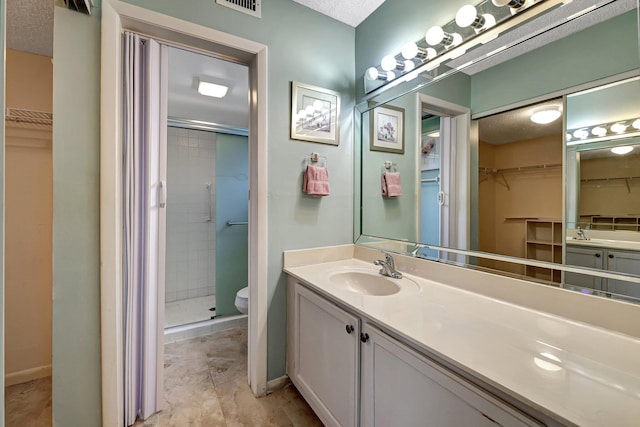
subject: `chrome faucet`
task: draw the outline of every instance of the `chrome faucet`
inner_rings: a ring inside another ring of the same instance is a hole
[[[586,236],[586,235],[583,229],[579,226],[576,228],[576,232],[578,236],[579,237],[575,237],[576,240],[590,240],[590,238]]]
[[[393,278],[398,279],[402,278],[402,274],[395,270],[395,263],[391,255],[385,252],[385,260],[375,260],[373,264],[382,267],[379,271],[380,274],[386,276]]]

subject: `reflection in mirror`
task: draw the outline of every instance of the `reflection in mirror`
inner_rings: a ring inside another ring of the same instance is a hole
[[[494,270],[600,295],[619,294],[633,296],[637,285],[618,286],[619,279],[604,277],[619,270],[640,277],[640,272],[627,267],[640,265],[640,245],[622,255],[610,248],[600,254],[603,266],[575,261],[570,245],[593,243],[597,231],[594,225],[583,231],[593,239],[580,241],[577,234],[581,190],[579,144],[563,148],[564,131],[557,129],[562,120],[558,118],[548,129],[555,127],[555,136],[534,134],[525,128],[519,142],[497,145],[491,141],[506,133],[494,124],[482,125],[481,120],[498,120],[497,113],[512,112],[542,102],[564,100],[565,120],[569,121],[577,99],[567,95],[636,76],[640,70],[637,1],[587,1],[570,3],[555,11],[560,14],[566,8],[593,5],[591,9],[567,24],[554,27],[561,19],[534,38],[492,54],[501,43],[502,36],[491,42],[491,55],[481,57],[479,53],[485,46],[459,58],[460,70],[443,78],[425,76],[421,83],[409,82],[367,98],[358,105],[360,128],[356,138],[361,142],[360,211],[357,220],[361,233],[360,243],[371,238],[384,247],[386,242],[397,246],[398,252]],[[372,142],[372,117],[381,105],[402,110],[404,122],[403,153],[378,150]],[[393,163],[401,178],[402,194],[396,197],[382,196],[381,185],[386,161]],[[599,285],[587,286],[569,279],[581,269],[573,267],[564,272],[561,262],[577,266],[603,268]],[[602,112],[628,101],[637,105],[640,92],[625,91],[615,101],[594,103],[592,107]],[[606,139],[593,141],[593,148],[605,148]],[[510,151],[522,151],[524,158],[510,157]],[[491,253],[518,257],[519,263]],[[524,30],[516,36],[522,41],[530,33]],[[601,56],[596,60],[585,52],[595,52]],[[439,127],[440,137],[428,136]],[[565,190],[565,219],[563,215],[563,186]],[[466,255],[459,251],[479,250]]]
[[[557,263],[562,263],[562,167],[563,149],[562,126],[562,98],[550,100],[478,119],[479,139],[478,231],[478,251]],[[519,265],[511,263],[506,264],[491,260],[479,260],[482,266],[527,276],[545,281],[560,283],[561,275],[557,270]]]

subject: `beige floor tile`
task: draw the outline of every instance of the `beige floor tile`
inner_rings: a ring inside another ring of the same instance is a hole
[[[51,377],[49,377],[11,386],[6,388],[5,393],[5,423],[6,427],[21,427],[25,426],[42,427],[47,427],[52,425],[51,405]]]

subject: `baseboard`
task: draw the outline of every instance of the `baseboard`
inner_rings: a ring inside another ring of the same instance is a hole
[[[48,377],[52,375],[52,365],[47,365],[16,372],[5,374],[5,386],[9,386],[23,383],[37,379]]]
[[[283,376],[267,382],[266,390],[268,394],[272,393],[281,389],[285,387],[290,384],[291,381],[287,375]]]

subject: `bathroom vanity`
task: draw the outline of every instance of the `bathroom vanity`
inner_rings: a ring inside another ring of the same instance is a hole
[[[619,311],[620,325],[624,329],[623,319],[639,311],[637,306],[480,272],[404,256],[395,256],[402,279],[382,277],[371,261],[381,252],[349,245],[333,252],[326,249],[285,252],[285,271],[287,275],[288,375],[325,424],[339,426],[406,425],[600,426],[604,425],[633,426],[640,417],[640,367],[636,361],[640,351],[640,340],[635,329],[611,330],[583,321],[588,314],[576,312],[574,298],[583,299],[582,307],[596,301],[606,311]],[[511,300],[518,291],[532,304],[518,304]],[[561,306],[566,306],[567,317],[555,314]],[[556,308],[541,310],[550,300]],[[501,292],[512,297],[501,299]]]

